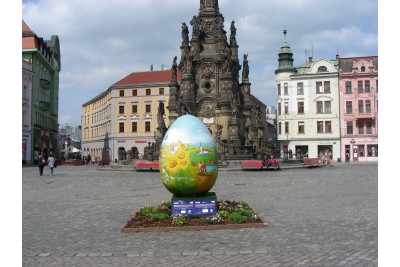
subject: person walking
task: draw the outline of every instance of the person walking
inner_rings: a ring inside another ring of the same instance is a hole
[[[47,161],[48,165],[50,168],[51,172],[51,176],[53,176],[53,169],[55,165],[55,159],[52,155],[51,153]]]
[[[345,163],[349,163],[349,160],[350,156],[349,152],[346,152],[346,158]]]
[[[43,176],[43,173],[44,167],[46,163],[46,161],[41,154],[40,154],[38,158],[38,164],[39,172],[40,176]]]

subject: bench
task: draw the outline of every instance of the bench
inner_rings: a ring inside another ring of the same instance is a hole
[[[321,166],[320,162],[318,158],[305,158],[304,160],[303,158],[303,163],[305,168],[312,167],[317,167]]]
[[[263,167],[265,167],[263,160],[242,160],[242,170],[249,169],[258,169],[263,170]]]
[[[134,165],[134,171],[143,170],[147,170],[151,171],[155,170],[159,170],[159,161],[136,161]]]
[[[110,165],[110,161],[100,161],[98,165],[99,166],[105,167],[106,166]]]

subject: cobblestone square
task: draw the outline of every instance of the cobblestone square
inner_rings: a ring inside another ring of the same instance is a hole
[[[285,169],[279,172],[228,170],[221,170],[214,188],[219,200],[245,201],[268,222],[268,227],[233,230],[214,230],[154,233],[121,233],[121,229],[134,211],[146,205],[155,205],[172,197],[164,187],[157,172],[100,171],[94,166],[60,166],[54,170],[54,176],[49,176],[49,169],[45,167],[44,176],[40,177],[38,167],[24,167],[22,185],[22,244],[23,266],[214,266],[378,266],[378,163],[370,163],[337,163],[334,167]]]

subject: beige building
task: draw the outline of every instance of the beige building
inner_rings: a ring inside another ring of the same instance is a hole
[[[164,104],[164,120],[166,125],[169,125],[167,104],[169,100],[169,84],[172,78],[170,70],[139,72],[132,73],[114,84],[105,91],[89,101],[83,104],[82,127],[82,150],[83,156],[91,155],[96,161],[121,160],[125,160],[131,154],[133,158],[138,157],[142,157],[146,152],[149,145],[154,143],[158,125],[157,115],[160,102]]]

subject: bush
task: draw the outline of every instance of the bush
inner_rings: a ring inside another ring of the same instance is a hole
[[[246,222],[246,218],[243,216],[238,212],[233,212],[228,216],[229,220],[239,223],[244,223]]]
[[[173,217],[172,221],[172,225],[175,226],[183,226],[186,222],[186,221],[185,217],[180,216],[177,216]]]
[[[169,216],[167,214],[163,213],[155,213],[151,215],[150,220],[151,221],[153,222],[158,221],[162,221],[166,220]]]

